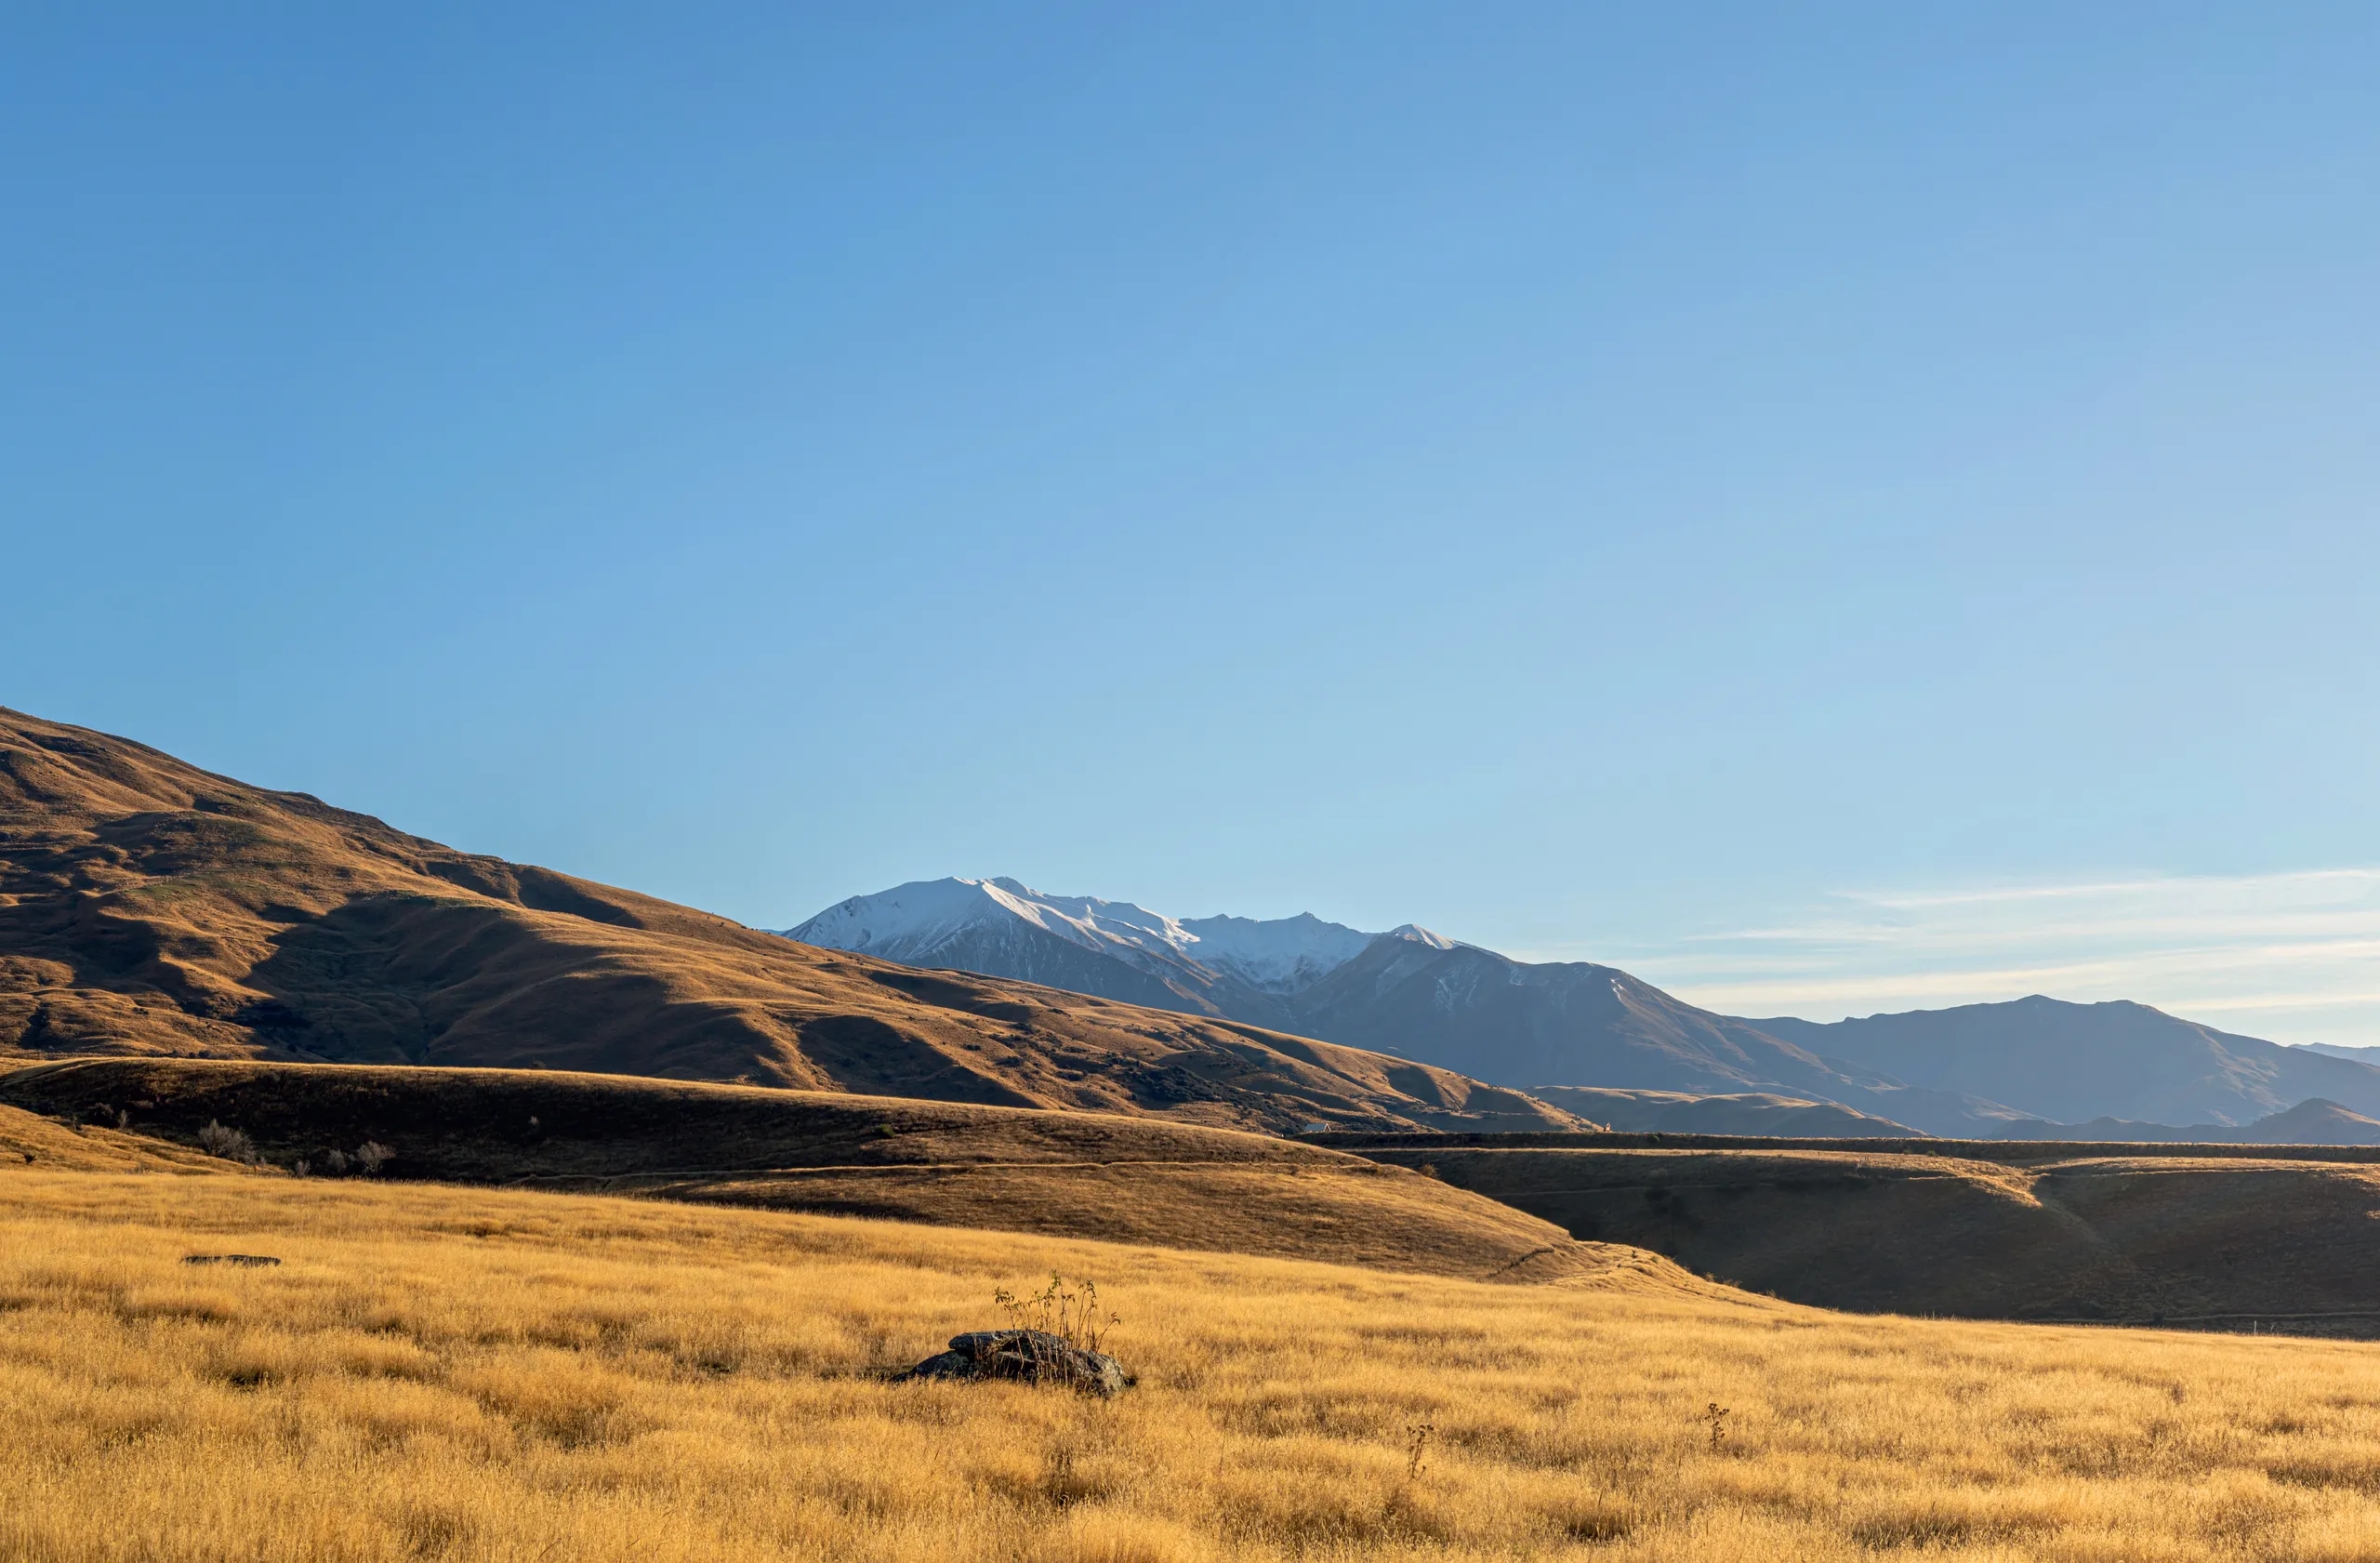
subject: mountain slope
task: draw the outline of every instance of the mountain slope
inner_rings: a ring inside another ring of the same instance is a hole
[[[1124,1005],[1022,984],[930,973],[802,946],[659,899],[444,847],[302,794],[270,791],[202,771],[139,744],[0,709],[0,1055],[135,1053],[337,1062],[560,1068],[1149,1115],[1228,1126],[1294,1129],[1310,1120],[1519,1127],[1573,1123],[1568,1114],[1449,1073],[1237,1024]]]
[[[1972,1093],[2020,1106],[2030,1116],[2069,1124],[2101,1117],[2171,1125],[2244,1125],[2318,1096],[2361,1114],[2380,1116],[2380,1070],[2368,1064],[2224,1032],[2133,1002],[2073,1003],[2035,996],[2024,1000],[1819,1024],[1786,1018],[1743,1022],[1804,1047],[1931,1089]]]
[[[1460,1057],[1476,1077],[1509,1084],[1584,1085],[1708,1095],[1763,1092],[1832,1102],[1936,1134],[1973,1134],[2016,1113],[1977,1094],[1911,1087],[1883,1072],[1851,1066],[1766,1033],[1749,1023],[1699,1010],[1615,968],[1579,962],[1524,963],[1473,946],[1382,939],[1290,1000],[1292,1027],[1332,1040],[1366,1037],[1365,1045],[1442,1065]]]

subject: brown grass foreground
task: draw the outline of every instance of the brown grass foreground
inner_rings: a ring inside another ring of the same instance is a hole
[[[1504,1287],[1268,1260],[627,1200],[426,1186],[29,1171],[0,1173],[0,1552],[8,1559],[1027,1559],[1074,1563],[1292,1557],[1872,1558],[1955,1547],[1964,1559],[2380,1559],[2380,1346],[1834,1316],[1621,1270],[1599,1287]],[[1011,1385],[888,1384],[879,1372],[995,1318],[990,1293],[1056,1269],[1093,1275],[1126,1320],[1109,1340],[1143,1383],[1116,1403]],[[187,1268],[192,1252],[270,1252],[278,1269]]]

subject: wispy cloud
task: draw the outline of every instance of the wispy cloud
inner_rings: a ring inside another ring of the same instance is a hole
[[[1843,894],[1773,924],[1683,940],[1665,948],[1601,953],[1702,1006],[1744,1014],[1799,1014],[1812,1019],[2016,998],[2037,992],[2082,1001],[2123,998],[2276,1040],[2380,1044],[2380,868],[2360,868],[2254,876],[2199,876]],[[1579,959],[1587,951],[1544,951],[1537,959]]]

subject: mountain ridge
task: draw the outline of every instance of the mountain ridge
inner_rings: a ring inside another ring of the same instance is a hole
[[[2380,1120],[2316,1096],[2243,1126],[2200,1123],[2177,1126],[2102,1117],[2084,1123],[2069,1124],[2024,1119],[2003,1126],[1996,1137],[2012,1140],[2047,1142],[2151,1143],[2380,1146]]]
[[[1933,1133],[1975,1135],[2022,1112],[1970,1094],[1915,1088],[1873,1069],[1845,1066],[1737,1020],[1696,1009],[1617,969],[1580,962],[1530,965],[1409,923],[1375,934],[1309,918],[1174,920],[1130,903],[1044,894],[1010,879],[913,881],[841,903],[786,931],[786,936],[917,963],[1064,983],[1083,991],[1237,1020],[1444,1066],[1454,1056],[1471,1060],[1466,1074],[1514,1089],[1574,1085],[1724,1094],[1760,1093],[1818,1098]],[[1261,990],[1197,959],[1198,928],[1221,923],[1308,938],[1307,924],[1329,931],[1343,957],[1308,980]]]
[[[1287,929],[1301,920],[1173,920],[1132,904],[1042,895],[1013,880],[921,881],[838,904],[847,924],[865,921],[877,906],[945,886],[1005,886],[923,940],[887,921],[866,947],[893,959],[1024,976],[1155,1005],[1230,1018],[1434,1064],[1516,1089],[1590,1088],[1726,1097],[1749,1094],[1818,1100],[1941,1137],[1990,1137],[2016,1120],[2069,1129],[2109,1119],[2174,1129],[2202,1122],[2229,1129],[2267,1119],[2312,1099],[2335,1101],[2352,1113],[2380,1118],[2380,1055],[2364,1061],[2232,1035],[2138,1004],[2074,1005],[2045,998],[1833,1023],[1726,1016],[1688,1004],[1618,968],[1588,962],[1529,963],[1408,925],[1379,935],[1304,918],[1336,933],[1335,962],[1261,989],[1198,958],[1198,926],[1232,922],[1255,930]],[[1020,929],[1006,904],[1117,909],[1123,952],[1086,936],[1057,947]],[[788,932],[832,943],[847,934],[824,914]]]

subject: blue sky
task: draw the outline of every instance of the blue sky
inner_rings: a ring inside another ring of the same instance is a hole
[[[132,735],[255,782],[311,790],[425,834],[783,926],[847,894],[956,871],[1206,912],[1421,922],[1519,954],[1614,960],[1738,1011],[1847,1013],[2035,990],[2162,1000],[2282,1040],[2380,1040],[2379,730],[2380,364],[2380,12],[2350,7],[16,7],[0,23],[1,703]]]

